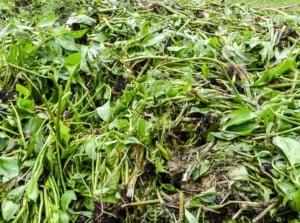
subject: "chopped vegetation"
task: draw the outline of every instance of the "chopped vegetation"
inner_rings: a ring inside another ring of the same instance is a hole
[[[95,222],[99,223],[118,222],[207,222],[211,223],[228,222],[300,222],[300,124],[299,29],[300,21],[299,12],[286,9],[255,9],[243,4],[222,4],[210,1],[205,3],[190,1],[132,1],[14,0],[6,0],[0,2],[0,117],[0,193],[1,211],[0,222]]]

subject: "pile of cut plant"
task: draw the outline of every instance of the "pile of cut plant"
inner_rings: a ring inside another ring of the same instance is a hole
[[[277,9],[253,9],[246,5],[189,1],[60,1],[26,1],[16,0],[0,3],[0,184],[1,222],[85,222],[108,223],[115,222],[206,222],[210,223],[231,222],[299,222],[300,200],[300,111],[299,37],[300,13],[291,8]]]

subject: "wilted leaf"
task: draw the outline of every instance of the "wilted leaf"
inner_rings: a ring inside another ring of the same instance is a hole
[[[19,205],[9,200],[4,198],[1,203],[1,208],[2,216],[5,221],[7,221],[13,218],[13,217],[19,208]]]
[[[2,175],[8,178],[12,178],[18,176],[19,170],[18,162],[14,159],[9,157],[0,157],[0,175]]]
[[[169,35],[166,33],[161,33],[159,34],[154,34],[150,35],[146,38],[145,38],[143,42],[143,46],[148,47],[152,46],[156,44],[158,44],[165,40],[166,40]]]
[[[300,164],[300,142],[294,139],[286,137],[278,136],[273,138],[273,144],[279,147],[283,152],[287,158],[292,167],[293,166],[296,164]]]
[[[69,204],[70,204],[72,200],[77,200],[76,193],[75,195],[74,191],[68,190],[70,191],[67,191],[62,195],[61,200],[61,206],[64,211],[68,209],[69,208]]]
[[[108,100],[105,104],[100,107],[97,108],[96,111],[99,117],[104,121],[109,121],[109,120],[111,117],[111,110],[110,103]]]
[[[241,166],[230,170],[227,175],[228,175],[228,177],[232,180],[237,181],[241,180],[241,181],[245,180],[249,180],[248,172],[245,166]]]
[[[96,160],[96,142],[94,136],[93,138],[87,139],[83,145],[83,147],[86,153],[90,158],[94,160],[95,158]]]
[[[74,24],[75,23],[79,24],[94,25],[96,22],[96,20],[86,15],[82,14],[83,15],[72,16],[67,20],[67,24],[70,25]]]
[[[194,215],[186,209],[185,210],[185,217],[188,223],[198,223],[198,221]]]

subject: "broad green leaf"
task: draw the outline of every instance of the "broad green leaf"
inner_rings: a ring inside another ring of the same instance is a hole
[[[67,20],[67,24],[70,25],[75,24],[73,23],[79,24],[94,25],[96,22],[96,20],[86,15],[82,14],[83,15],[72,16]]]
[[[139,139],[143,139],[145,137],[149,135],[148,129],[150,128],[150,123],[148,123],[145,119],[141,118],[140,118],[137,123],[137,134],[139,138]]]
[[[219,39],[216,37],[214,37],[209,40],[209,44],[215,48],[217,47],[219,43]]]
[[[232,180],[237,181],[241,180],[242,181],[249,180],[249,177],[247,169],[245,166],[239,166],[241,167],[237,167],[230,170],[227,175],[228,175],[228,177]]]
[[[34,107],[34,101],[29,99],[24,99],[18,98],[17,101],[17,105],[20,110],[26,111],[30,113],[33,113]]]
[[[18,163],[14,158],[8,157],[0,157],[0,175],[1,175],[8,178],[12,178],[18,176],[19,172],[19,168]]]
[[[282,180],[282,181],[277,182],[277,184],[276,184],[280,189],[283,193],[284,194],[283,205],[287,205],[285,204],[293,199],[293,197],[292,195],[296,192],[296,188],[295,185],[288,181],[286,181]]]
[[[26,186],[26,194],[30,200],[36,201],[39,195],[38,180],[38,175],[40,174],[34,174],[29,181]]]
[[[110,120],[111,116],[111,110],[110,103],[108,100],[105,104],[100,107],[97,108],[96,111],[98,115],[102,120],[107,122],[108,121]]]
[[[177,96],[177,95],[179,91],[178,89],[173,87],[174,86],[170,86],[168,89],[167,87],[166,94],[168,97],[173,97]]]
[[[19,205],[5,198],[4,198],[1,203],[1,208],[2,216],[5,221],[7,221],[13,218],[14,214],[15,215],[19,208]]]
[[[78,51],[78,48],[75,43],[73,36],[69,35],[64,35],[66,36],[60,36],[55,39],[55,42],[61,46],[63,48],[70,51]]]
[[[62,223],[69,223],[70,222],[70,218],[68,214],[65,212],[60,211],[59,216],[59,222]]]
[[[87,33],[88,29],[81,29],[83,30],[72,31],[71,35],[75,38],[81,38],[82,37]]]
[[[198,223],[198,221],[194,215],[186,209],[185,210],[185,217],[188,223]]]
[[[64,65],[67,67],[73,67],[79,65],[81,61],[81,54],[79,53],[75,53],[71,54],[64,59]]]
[[[77,199],[76,195],[74,191],[69,190],[67,191],[62,195],[61,200],[61,206],[64,211],[65,211],[69,208],[69,204],[70,204],[72,200],[77,200]]]
[[[166,94],[167,91],[171,86],[170,82],[163,80],[157,80],[159,81],[154,81],[151,85],[149,91],[149,93],[153,96],[158,97]]]
[[[60,122],[60,132],[61,136],[65,143],[68,143],[70,138],[70,128],[61,121]]]
[[[298,189],[298,190],[291,194],[291,201],[289,203],[290,206],[293,210],[294,211],[298,213],[300,212],[300,189]]]
[[[16,85],[16,90],[21,94],[19,95],[30,96],[30,90],[22,85],[18,83]]]
[[[37,25],[39,27],[43,28],[51,26],[55,23],[56,19],[56,15],[53,13],[48,16],[41,19]]]
[[[25,124],[23,130],[25,134],[31,135],[37,131],[39,129],[43,122],[43,119],[42,119],[38,117],[31,117]]]
[[[253,120],[256,118],[256,114],[250,110],[246,109],[241,109],[232,112],[229,117],[229,119],[226,123],[225,122],[224,129],[227,129],[229,127],[242,124]]]
[[[154,34],[150,35],[144,39],[143,43],[141,44],[145,47],[149,47],[160,43],[165,40],[166,40],[169,35],[166,33],[161,33],[159,34]]]
[[[124,145],[135,144],[140,144],[140,141],[136,138],[132,136],[129,136],[122,140],[122,143],[126,144]]]
[[[280,148],[283,152],[287,158],[292,167],[293,166],[296,164],[300,164],[300,142],[294,139],[286,137],[278,136],[277,136],[273,138],[273,144]]]
[[[97,147],[96,142],[94,137],[92,138],[87,139],[83,145],[83,147],[86,153],[89,157],[90,158],[93,160],[96,159],[96,145]]]
[[[26,185],[22,185],[20,186],[20,185],[18,186],[9,192],[7,196],[8,198],[15,201],[19,201],[22,197],[26,188]]]
[[[41,147],[42,148],[45,141],[45,136],[40,132],[36,132],[38,133],[34,133],[30,138],[29,145],[27,150],[27,154],[29,155],[34,151],[35,153],[39,153],[41,151]]]
[[[8,138],[4,137],[2,137],[4,138],[0,137],[0,152],[4,150],[7,145],[8,141]]]
[[[259,78],[253,85],[254,86],[262,86],[267,84],[273,80],[273,79],[278,77],[290,70],[294,69],[297,67],[296,56],[292,57],[290,57],[283,61],[275,67],[271,69],[264,71]]]
[[[248,123],[238,124],[240,125],[235,125],[231,126],[226,129],[228,131],[233,132],[240,135],[247,135],[251,133],[256,129],[260,127],[259,126],[257,123],[253,122],[246,122]]]

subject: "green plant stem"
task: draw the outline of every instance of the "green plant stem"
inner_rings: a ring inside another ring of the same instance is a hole
[[[158,5],[162,7],[168,11],[174,14],[179,16],[186,17],[186,15],[180,12],[179,12],[168,6],[159,1],[157,1],[153,2],[153,3]]]
[[[23,216],[28,207],[28,204],[27,197],[24,197],[22,203],[22,207],[13,221],[13,223],[17,223],[20,222],[21,217]]]
[[[22,141],[23,147],[26,148],[26,142],[23,132],[21,121],[17,111],[12,103],[10,103],[13,111],[14,111],[16,118],[17,127]]]

